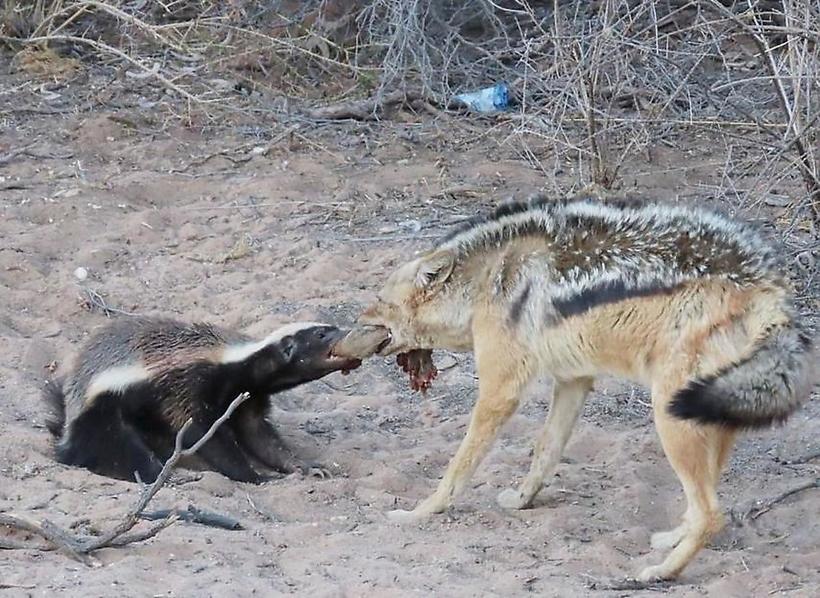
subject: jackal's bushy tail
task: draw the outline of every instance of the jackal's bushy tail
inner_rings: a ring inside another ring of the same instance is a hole
[[[62,437],[66,414],[65,413],[65,396],[61,380],[52,380],[47,382],[43,392],[43,397],[47,409],[47,413],[45,425],[49,432],[58,440]]]
[[[748,357],[708,377],[694,380],[676,394],[669,406],[670,413],[679,418],[743,428],[759,428],[783,421],[797,409],[809,396],[815,376],[811,338],[795,324],[774,328]]]

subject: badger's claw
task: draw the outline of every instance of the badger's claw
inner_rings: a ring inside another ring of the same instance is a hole
[[[332,478],[333,476],[329,469],[321,464],[312,462],[308,463],[303,463],[298,465],[297,468],[305,477],[315,477],[323,480]]]

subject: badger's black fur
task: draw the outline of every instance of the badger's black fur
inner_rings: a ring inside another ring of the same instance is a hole
[[[357,368],[360,361],[331,356],[332,347],[345,333],[337,328],[319,323],[298,323],[285,326],[258,343],[244,335],[205,324],[188,324],[161,318],[128,318],[115,321],[92,336],[81,351],[66,378],[47,384],[43,397],[49,410],[46,427],[55,437],[58,461],[86,468],[102,475],[133,480],[136,473],[144,481],[154,480],[172,451],[176,434],[190,417],[192,421],[184,440],[185,447],[195,443],[225,411],[235,397],[246,390],[251,395],[200,450],[197,455],[216,470],[234,480],[258,483],[264,479],[251,464],[251,459],[277,471],[289,472],[301,466],[266,417],[271,395],[336,371]]]

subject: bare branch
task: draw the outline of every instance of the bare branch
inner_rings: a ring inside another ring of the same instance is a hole
[[[394,91],[381,96],[362,100],[342,102],[310,110],[307,113],[310,118],[321,120],[339,120],[344,119],[367,120],[373,120],[387,108],[393,105],[424,99],[423,93],[412,91]]]
[[[756,519],[771,510],[777,504],[789,497],[806,490],[815,489],[820,488],[820,478],[816,478],[783,492],[772,498],[765,501],[760,505],[749,510],[744,516],[744,518]]]
[[[179,517],[175,511],[170,511],[162,521],[146,530],[129,534],[130,530],[138,523],[147,505],[166,483],[180,459],[195,454],[205,443],[209,441],[217,430],[250,395],[244,392],[233,400],[222,415],[211,426],[204,435],[188,448],[184,448],[184,438],[192,423],[190,419],[186,422],[176,435],[174,451],[153,483],[142,487],[138,498],[120,523],[107,532],[98,537],[88,538],[76,538],[66,531],[46,519],[40,522],[34,521],[24,516],[0,513],[0,526],[34,534],[48,541],[47,545],[15,541],[10,539],[0,539],[0,548],[13,549],[59,550],[76,560],[90,566],[99,564],[89,554],[103,547],[116,547],[142,541],[152,537],[176,521]]]
[[[140,515],[147,505],[160,489],[164,486],[180,459],[195,454],[213,435],[220,426],[231,417],[236,408],[249,398],[249,393],[242,393],[232,401],[222,416],[216,420],[202,437],[187,449],[183,448],[184,438],[192,423],[191,418],[186,422],[176,435],[174,451],[165,464],[154,482],[143,488],[138,499],[122,521],[108,532],[95,539],[86,542],[83,546],[83,552],[88,553],[108,545],[120,536],[132,529],[139,520]],[[173,513],[170,518],[175,519]]]

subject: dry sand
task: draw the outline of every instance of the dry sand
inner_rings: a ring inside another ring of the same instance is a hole
[[[55,463],[39,397],[44,381],[107,316],[84,300],[92,290],[116,310],[208,320],[262,336],[280,324],[301,317],[350,324],[392,268],[455,222],[508,195],[542,186],[541,176],[524,162],[465,145],[445,144],[449,125],[408,124],[331,129],[322,136],[281,138],[268,148],[265,131],[228,131],[201,136],[183,128],[163,129],[132,114],[137,130],[122,122],[123,111],[103,110],[74,116],[13,115],[0,139],[0,153],[34,142],[29,152],[0,165],[0,387],[0,510],[46,518],[86,534],[113,525],[133,501],[138,488]],[[227,531],[179,522],[147,542],[96,553],[103,566],[91,570],[59,554],[24,550],[0,551],[0,596],[228,596],[293,594],[320,596],[637,595],[820,596],[820,493],[814,489],[795,495],[752,522],[734,523],[686,569],[679,584],[635,593],[601,588],[663,558],[649,552],[649,534],[672,526],[683,510],[682,493],[655,436],[644,391],[614,380],[600,380],[555,477],[531,510],[509,513],[496,506],[494,496],[526,472],[532,439],[545,418],[549,381],[539,381],[466,491],[449,513],[418,526],[395,527],[383,515],[389,508],[409,507],[432,491],[463,434],[475,393],[474,366],[469,356],[438,353],[442,373],[425,399],[412,393],[394,364],[376,357],[348,377],[336,375],[277,397],[273,417],[296,446],[330,466],[336,476],[328,481],[294,476],[257,486],[235,483],[211,471],[191,474],[161,491],[154,508],[192,505],[238,517],[246,529]],[[820,403],[815,399],[783,428],[742,437],[719,490],[724,508],[741,515],[759,500],[818,476],[819,461],[794,466],[783,462],[817,450]],[[710,164],[709,141],[689,141],[689,153],[657,156],[654,165],[636,164],[627,184],[666,197],[694,197],[719,174]],[[443,188],[466,185],[480,193],[430,198]],[[87,268],[87,280],[75,279],[77,267]],[[680,164],[682,154],[691,168],[665,171]]]

